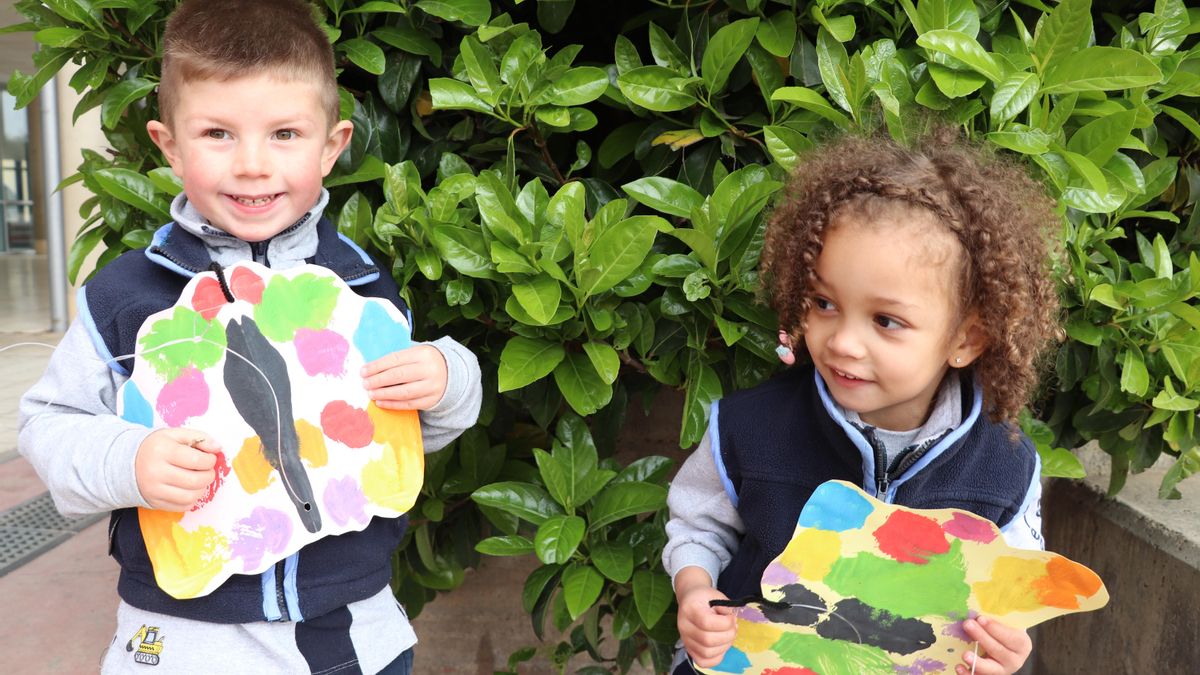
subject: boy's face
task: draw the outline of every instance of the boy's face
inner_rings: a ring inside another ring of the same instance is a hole
[[[884,429],[902,431],[918,428],[927,418],[930,406],[948,367],[965,367],[981,353],[983,342],[974,319],[962,320],[955,294],[962,252],[956,239],[939,226],[922,223],[886,223],[863,225],[843,219],[826,232],[824,246],[816,264],[818,280],[804,336],[807,349],[834,399],[844,408],[856,412],[867,423]]]
[[[223,80],[199,80],[180,85],[174,115],[168,126],[153,120],[146,128],[179,178],[189,201],[212,225],[251,243],[271,238],[294,223],[317,202],[323,180],[352,135],[352,125],[346,120],[329,125],[317,85],[304,79],[287,80],[265,73]]]

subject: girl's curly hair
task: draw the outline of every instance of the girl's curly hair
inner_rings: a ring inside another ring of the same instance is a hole
[[[958,239],[964,252],[957,292],[962,316],[976,312],[988,345],[974,365],[974,377],[982,386],[991,418],[999,422],[1013,422],[1037,384],[1040,356],[1058,332],[1059,305],[1051,265],[1058,248],[1054,243],[1060,221],[1052,201],[1021,167],[965,142],[955,130],[939,127],[906,148],[886,136],[844,136],[818,147],[801,157],[768,221],[760,269],[767,297],[794,344],[801,344],[806,318],[812,304],[817,262],[827,230],[839,216],[862,217],[878,212],[879,202],[893,202],[898,216],[914,207],[925,210]]]

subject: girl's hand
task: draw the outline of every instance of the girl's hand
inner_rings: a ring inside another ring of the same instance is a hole
[[[964,665],[960,664],[956,666],[956,675],[970,675],[973,661],[975,675],[1011,675],[1022,667],[1032,651],[1032,642],[1026,630],[1014,628],[986,617],[981,616],[964,622],[962,626],[970,638],[979,643],[980,650],[977,658],[973,651],[966,651],[963,656]]]
[[[725,595],[711,586],[695,586],[678,596],[679,610],[677,624],[685,649],[696,665],[702,667],[711,667],[720,663],[735,637],[736,620],[733,607],[709,607],[709,599],[728,599]]]

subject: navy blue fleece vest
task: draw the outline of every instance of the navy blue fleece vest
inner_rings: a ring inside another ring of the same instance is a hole
[[[208,596],[177,601],[158,588],[140,530],[137,508],[114,511],[109,526],[110,553],[121,566],[117,594],[130,605],[144,610],[214,623],[242,623],[267,620],[300,620],[321,615],[379,592],[391,579],[391,556],[404,533],[406,518],[373,518],[365,530],[324,538],[304,547],[298,554],[259,575],[234,575]],[[80,292],[80,314],[92,329],[96,349],[116,372],[127,375],[133,367],[133,359],[112,359],[135,352],[137,332],[148,316],[176,304],[187,282],[197,273],[207,270],[211,260],[202,241],[179,226],[167,225],[158,231],[150,248],[127,252],[102,268]],[[327,218],[316,224],[319,244],[316,255],[307,262],[332,269],[360,295],[386,299],[408,314],[391,274],[382,271],[362,250],[342,239]]]
[[[864,479],[862,454],[824,407],[810,367],[798,367],[757,387],[730,395],[717,405],[717,440],[720,459],[736,497],[734,502],[746,528],[737,552],[718,579],[717,588],[732,598],[759,594],[762,573],[767,565],[782,552],[793,535],[800,511],[816,487],[827,480],[840,479],[861,485]],[[1008,428],[979,417],[963,436],[945,446],[935,446],[933,460],[921,470],[897,483],[894,502],[916,508],[960,508],[977,514],[1003,527],[1019,512],[1036,468],[1036,453],[1028,439],[1011,440]],[[970,404],[971,386],[964,389],[964,404]]]

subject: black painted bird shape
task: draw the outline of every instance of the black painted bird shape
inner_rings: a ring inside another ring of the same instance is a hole
[[[317,532],[321,527],[321,519],[307,474],[301,462],[300,443],[294,424],[289,377],[284,359],[264,336],[253,319],[246,317],[240,321],[236,318],[226,325],[227,348],[231,353],[226,358],[224,369],[224,383],[238,412],[259,437],[264,458],[270,466],[279,472],[282,483],[304,526],[310,532]]]

